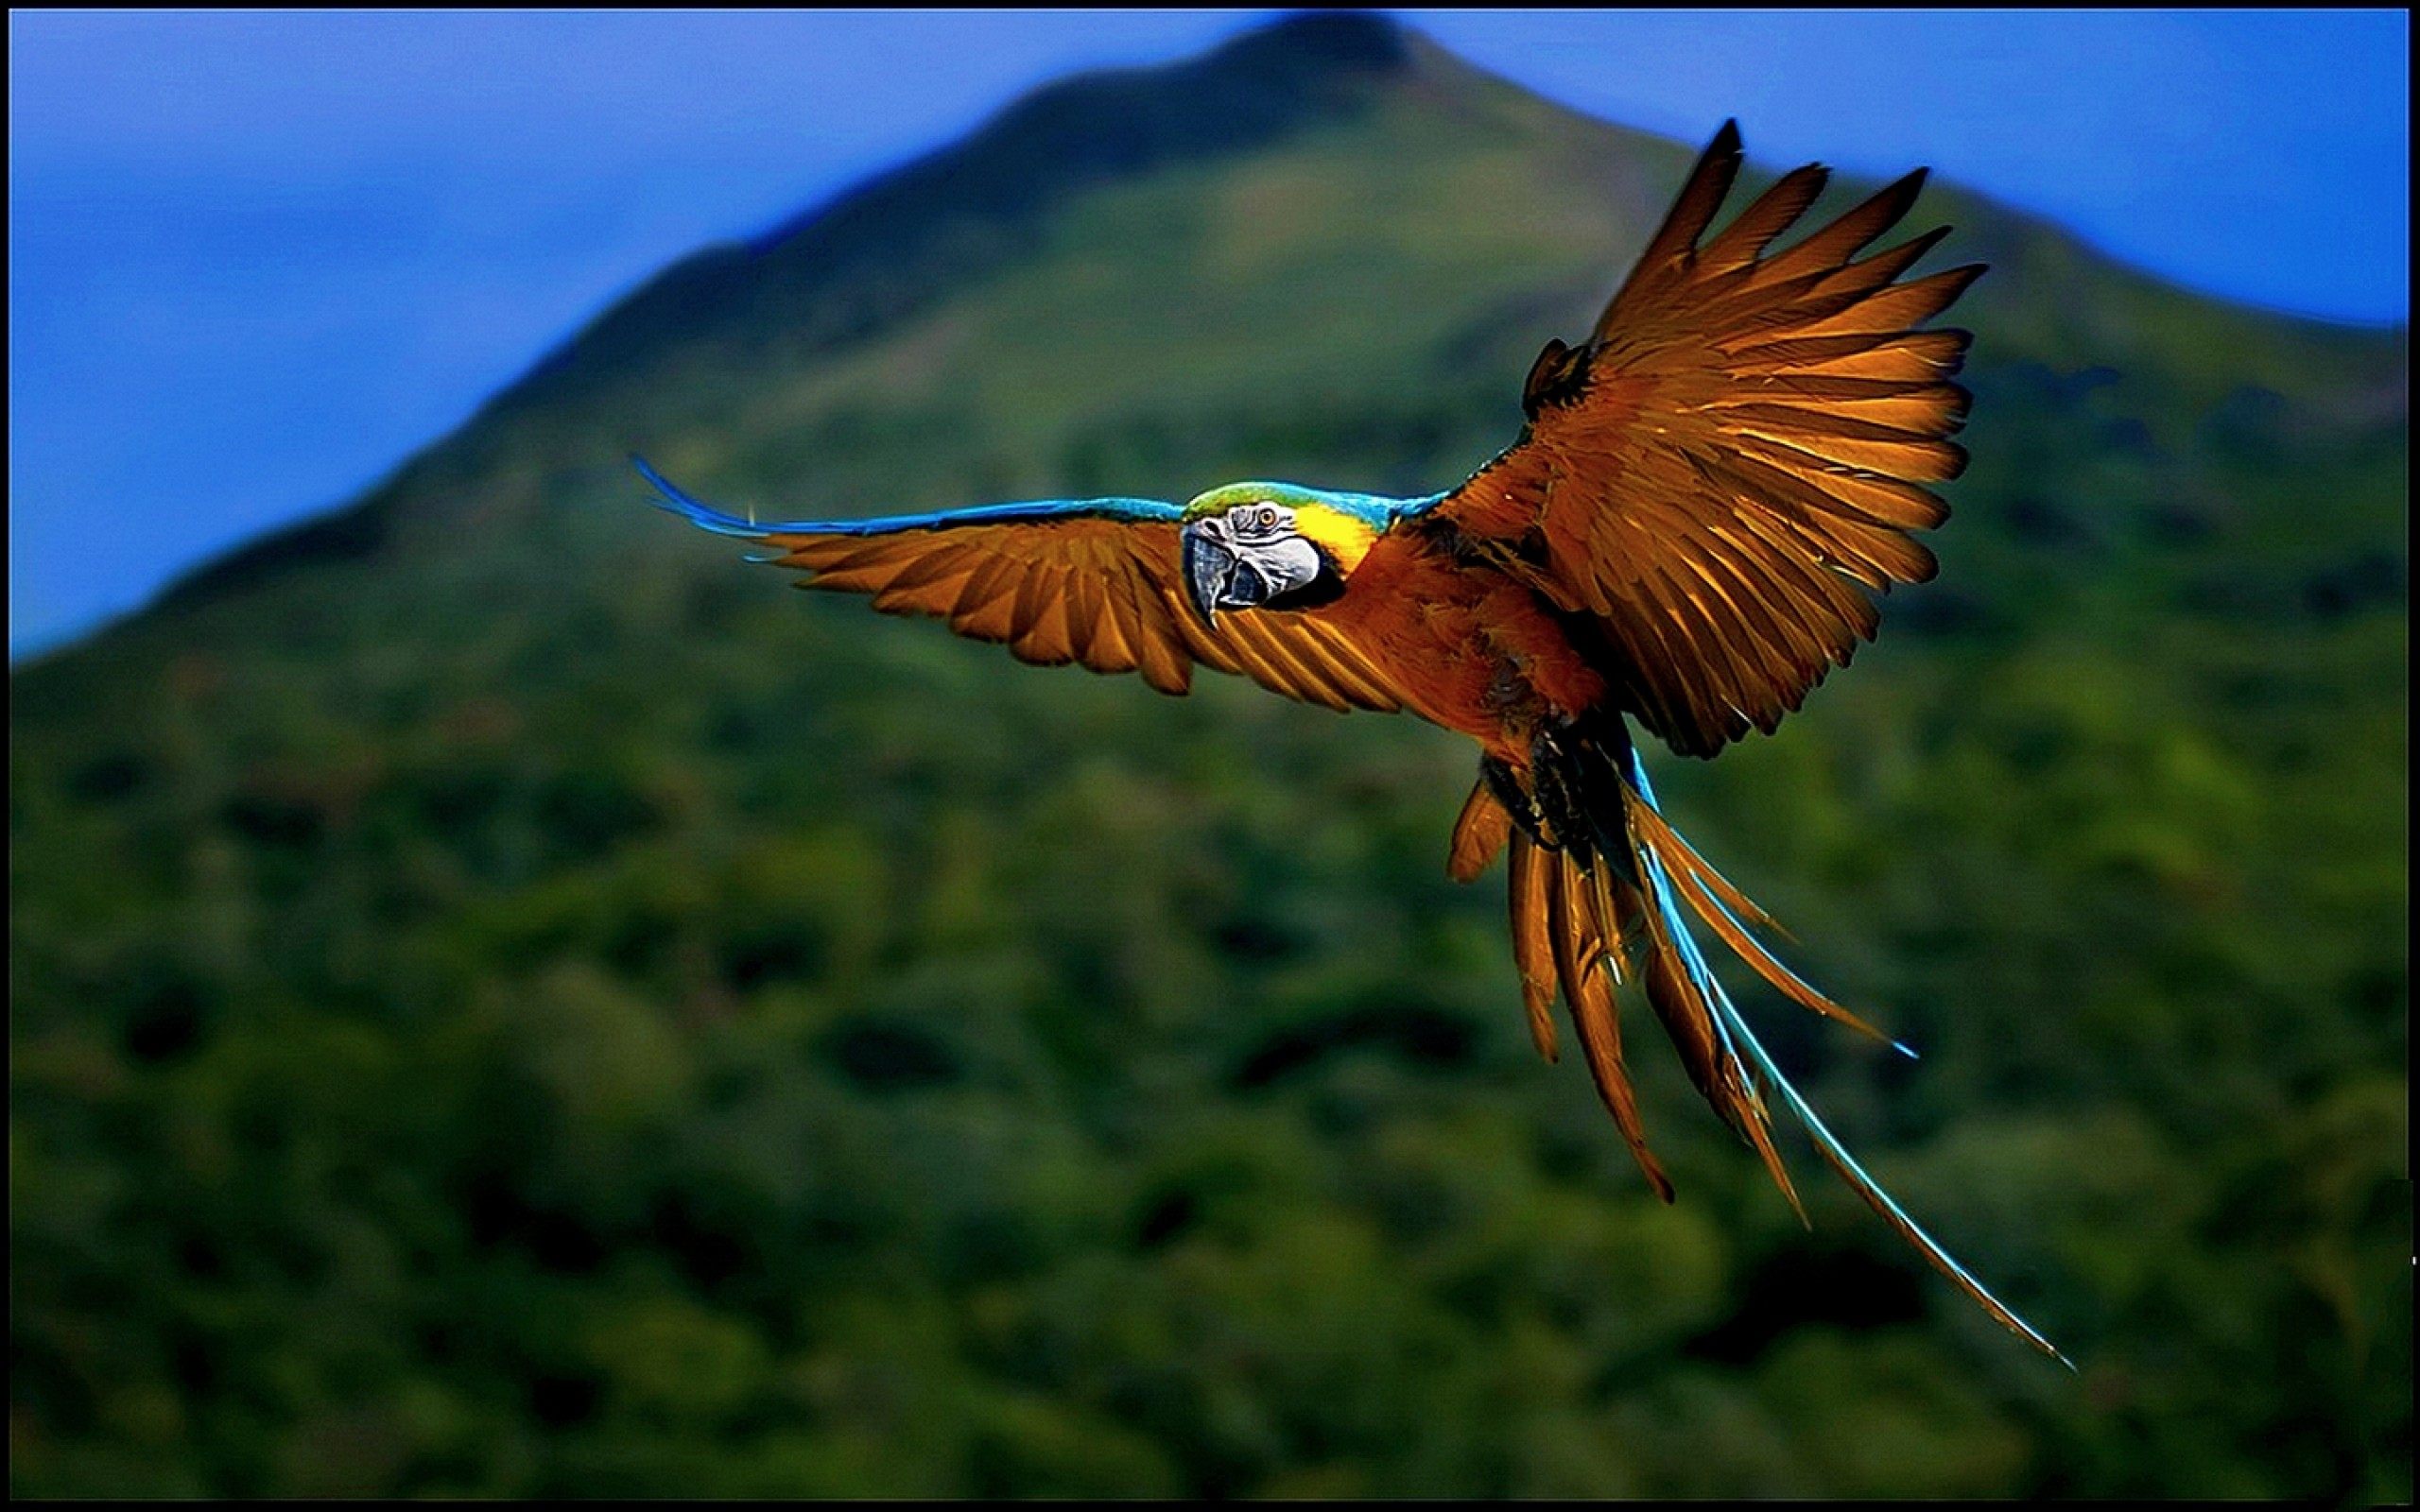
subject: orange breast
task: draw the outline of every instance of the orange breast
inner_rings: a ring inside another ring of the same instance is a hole
[[[1494,572],[1459,563],[1417,535],[1400,532],[1381,539],[1355,571],[1341,598],[1310,613],[1342,631],[1391,678],[1409,709],[1435,724],[1470,735],[1501,758],[1523,764],[1532,730],[1551,714],[1577,714],[1598,704],[1606,695],[1605,679],[1583,662],[1560,627],[1531,591]]]

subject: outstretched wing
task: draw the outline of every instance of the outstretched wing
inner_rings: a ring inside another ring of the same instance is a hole
[[[1983,268],[1977,265],[1900,282],[1946,227],[1859,260],[1857,254],[1907,214],[1924,180],[1920,169],[1778,254],[1765,250],[1822,193],[1827,172],[1812,164],[1784,177],[1717,235],[1701,243],[1741,166],[1738,132],[1727,122],[1700,161],[1668,217],[1582,346],[1547,344],[1523,394],[1530,422],[1519,441],[1437,507],[1467,541],[1567,610],[1593,615],[1611,644],[1627,707],[1683,754],[1709,755],[1752,727],[1768,731],[1877,627],[1876,608],[1864,592],[1932,576],[1935,558],[1909,533],[1940,524],[1947,510],[1922,484],[1954,478],[1966,457],[1948,438],[1962,423],[1968,396],[1951,382],[1970,339],[1964,331],[1915,329],[1949,305]]]
[[[1162,693],[1185,694],[1195,663],[1250,677],[1276,693],[1335,709],[1395,710],[1401,706],[1381,672],[1336,629],[1300,615],[1230,615],[1214,630],[1202,625],[1183,595],[1179,550],[1182,510],[1170,502],[1123,498],[1009,504],[945,512],[857,520],[756,524],[702,504],[634,458],[667,507],[710,531],[760,543],[769,550],[754,559],[809,572],[804,586],[870,593],[878,611],[939,616],[961,636],[1006,644],[1017,659],[1045,666],[1073,662],[1102,673],[1135,671]]]

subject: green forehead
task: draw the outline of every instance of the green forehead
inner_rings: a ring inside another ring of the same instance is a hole
[[[1374,528],[1383,529],[1391,517],[1390,502],[1374,496],[1335,492],[1280,482],[1252,481],[1224,485],[1198,495],[1184,507],[1184,518],[1188,521],[1222,513],[1243,504],[1272,503],[1298,509],[1313,507],[1324,507],[1360,518]]]
[[[1198,495],[1185,506],[1184,513],[1187,520],[1220,514],[1240,505],[1268,502],[1297,507],[1319,500],[1315,490],[1287,484],[1264,482],[1238,482],[1219,487]]]

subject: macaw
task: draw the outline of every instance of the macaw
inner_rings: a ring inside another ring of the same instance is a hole
[[[700,503],[634,458],[669,510],[768,549],[755,558],[811,574],[802,586],[869,593],[877,611],[933,615],[1028,662],[1137,673],[1155,690],[1183,696],[1198,664],[1335,710],[1407,711],[1478,744],[1478,775],[1451,834],[1448,871],[1465,883],[1508,851],[1512,955],[1535,1047],[1553,1061],[1559,993],[1598,1091],[1649,1183],[1668,1202],[1673,1188],[1648,1145],[1623,1057],[1615,988],[1634,978],[1702,1095],[1755,1153],[1803,1222],[1806,1214],[1771,1134],[1772,1096],[1803,1125],[1820,1156],[1908,1242],[1996,1320],[2054,1358],[2066,1357],[1961,1265],[1861,1167],[1793,1086],[1710,968],[1691,916],[1784,996],[1867,1035],[1880,1033],[1794,973],[1755,936],[1774,922],[1679,836],[1659,811],[1631,721],[1686,756],[1709,757],[1752,729],[1769,732],[1878,625],[1871,592],[1931,578],[1937,558],[1910,534],[1941,524],[1947,509],[1926,486],[1958,476],[1968,394],[1954,383],[1970,334],[1924,328],[1984,270],[1979,264],[1904,279],[1947,227],[1858,256],[1909,212],[1925,180],[1919,168],[1781,251],[1770,249],[1826,186],[1821,164],[1792,170],[1709,238],[1743,160],[1736,123],[1724,124],[1585,341],[1548,341],[1526,378],[1519,438],[1453,490],[1410,499],[1260,481],[1216,487],[1184,504],[1136,498],[1037,501],[881,518],[757,524]]]

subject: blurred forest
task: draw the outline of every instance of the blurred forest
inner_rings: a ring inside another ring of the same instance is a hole
[[[1965,304],[1976,414],[1938,582],[1893,595],[1880,639],[1772,738],[1655,770],[1682,829],[1798,935],[1798,966],[1925,1053],[1903,1063],[1764,993],[1744,1005],[1876,1175],[2081,1366],[2048,1366],[1955,1295],[1809,1160],[1806,1230],[1647,1030],[1634,1034],[1648,1122],[1682,1192],[1669,1209],[1647,1193],[1577,1066],[1534,1060],[1503,933],[1501,873],[1458,889],[1441,868],[1472,751],[1413,721],[1297,707],[1215,676],[1177,701],[808,594],[647,507],[625,453],[767,517],[1104,491],[1176,497],[1237,475],[1405,492],[1444,487],[1511,437],[1530,357],[1583,329],[1677,186],[1692,150],[1570,115],[1378,21],[1286,24],[1178,68],[1068,80],[960,143],[752,242],[711,249],[667,271],[352,507],[221,560],[138,616],[11,674],[10,1486],[18,1494],[994,1494],[2411,1497],[2412,1325],[2407,1125],[2407,342],[2209,302],[2112,266],[2042,223],[1937,187],[1914,222],[1958,226],[1939,259],[1995,265]]]

